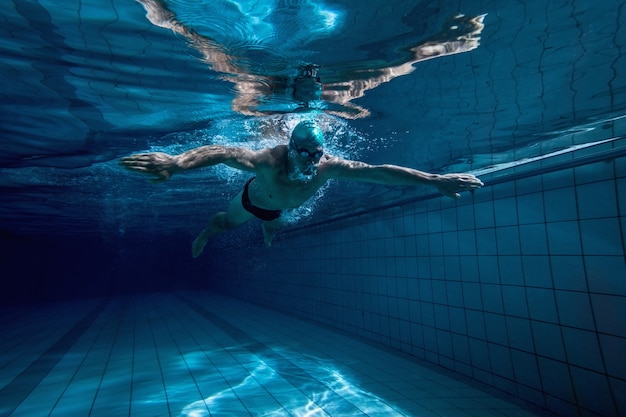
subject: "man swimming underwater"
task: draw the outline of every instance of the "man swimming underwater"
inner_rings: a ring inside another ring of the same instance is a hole
[[[266,244],[270,245],[273,231],[279,226],[281,210],[299,207],[312,196],[330,179],[362,181],[392,186],[425,184],[435,186],[444,196],[459,197],[458,192],[480,188],[485,184],[471,174],[432,174],[405,167],[390,165],[372,165],[329,155],[324,152],[324,138],[320,127],[312,121],[302,121],[294,129],[288,144],[254,151],[246,148],[211,145],[195,148],[178,155],[170,155],[162,152],[135,154],[121,159],[120,164],[129,170],[156,176],[155,181],[164,181],[174,174],[185,170],[221,164],[255,174],[231,202],[226,212],[219,212],[212,217],[206,227],[193,242],[192,255],[197,258],[202,252],[208,240],[212,235],[236,228],[256,217],[263,221],[262,227]]]

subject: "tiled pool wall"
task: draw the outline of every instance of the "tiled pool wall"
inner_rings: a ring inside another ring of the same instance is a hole
[[[626,414],[626,270],[624,244],[626,232],[626,156],[499,182],[456,200],[439,197],[288,232],[270,249],[241,249],[235,257],[251,261],[219,267],[226,272],[215,284],[219,291],[294,314],[394,348],[471,377],[565,416],[590,415],[616,416]],[[560,159],[582,160],[587,151],[569,153]],[[605,150],[623,146],[622,139],[602,146]],[[537,161],[530,169],[540,168],[546,161]]]

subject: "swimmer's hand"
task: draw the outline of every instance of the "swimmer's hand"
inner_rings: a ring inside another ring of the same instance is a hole
[[[469,174],[453,174],[438,175],[436,181],[435,185],[438,189],[440,193],[446,196],[454,198],[459,198],[460,196],[459,192],[466,191],[471,191],[480,188],[484,186],[483,182],[473,175]]]
[[[121,158],[119,164],[128,170],[145,174],[156,176],[156,178],[150,181],[156,183],[164,181],[170,178],[178,169],[177,161],[175,157],[166,153],[158,152],[148,153],[136,154]]]

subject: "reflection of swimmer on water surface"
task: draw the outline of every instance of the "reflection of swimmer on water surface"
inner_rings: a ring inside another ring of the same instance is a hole
[[[303,111],[314,109],[348,119],[362,118],[370,115],[368,110],[350,101],[364,96],[365,92],[391,80],[396,77],[406,75],[414,71],[414,64],[430,59],[470,51],[478,47],[485,14],[469,18],[462,15],[456,16],[445,23],[441,31],[415,45],[408,46],[398,49],[405,57],[392,62],[374,61],[363,61],[322,67],[312,64],[301,65],[293,70],[298,73],[290,78],[283,75],[255,74],[237,64],[237,57],[230,55],[224,47],[209,37],[201,35],[178,20],[176,15],[160,0],[138,0],[146,10],[146,16],[152,24],[168,29],[185,37],[195,49],[201,53],[204,61],[212,70],[221,74],[221,78],[234,84],[236,95],[231,104],[233,110],[242,114],[256,116]],[[287,110],[272,110],[269,101],[273,97],[289,97],[294,107]]]
[[[393,165],[370,165],[362,162],[348,160],[327,154],[324,148],[324,136],[319,126],[314,121],[302,121],[293,129],[289,143],[255,151],[245,148],[211,145],[195,148],[178,155],[171,155],[160,152],[131,155],[120,160],[120,164],[129,170],[155,176],[155,181],[165,181],[173,174],[192,169],[223,164],[253,174],[242,190],[230,203],[227,210],[214,215],[192,244],[192,254],[195,258],[201,254],[209,238],[215,234],[236,228],[255,218],[261,219],[266,244],[270,245],[273,232],[281,226],[281,210],[299,207],[309,199],[331,179],[348,180],[375,183],[391,186],[411,186],[426,185],[433,186],[444,195],[451,197],[459,197],[459,192],[477,189],[483,186],[482,181],[470,174],[432,174],[405,167]]]

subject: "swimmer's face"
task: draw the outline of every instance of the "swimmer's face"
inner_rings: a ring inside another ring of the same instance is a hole
[[[309,122],[301,122],[293,131],[289,145],[289,158],[294,171],[290,175],[291,180],[309,181],[316,175],[320,160],[323,155],[323,136],[319,127]]]
[[[290,141],[289,150],[289,157],[293,171],[289,174],[291,180],[308,181],[312,180],[315,175],[316,175],[320,160],[323,154],[323,151],[321,147],[316,147],[312,149],[305,147],[301,147],[291,142]]]

